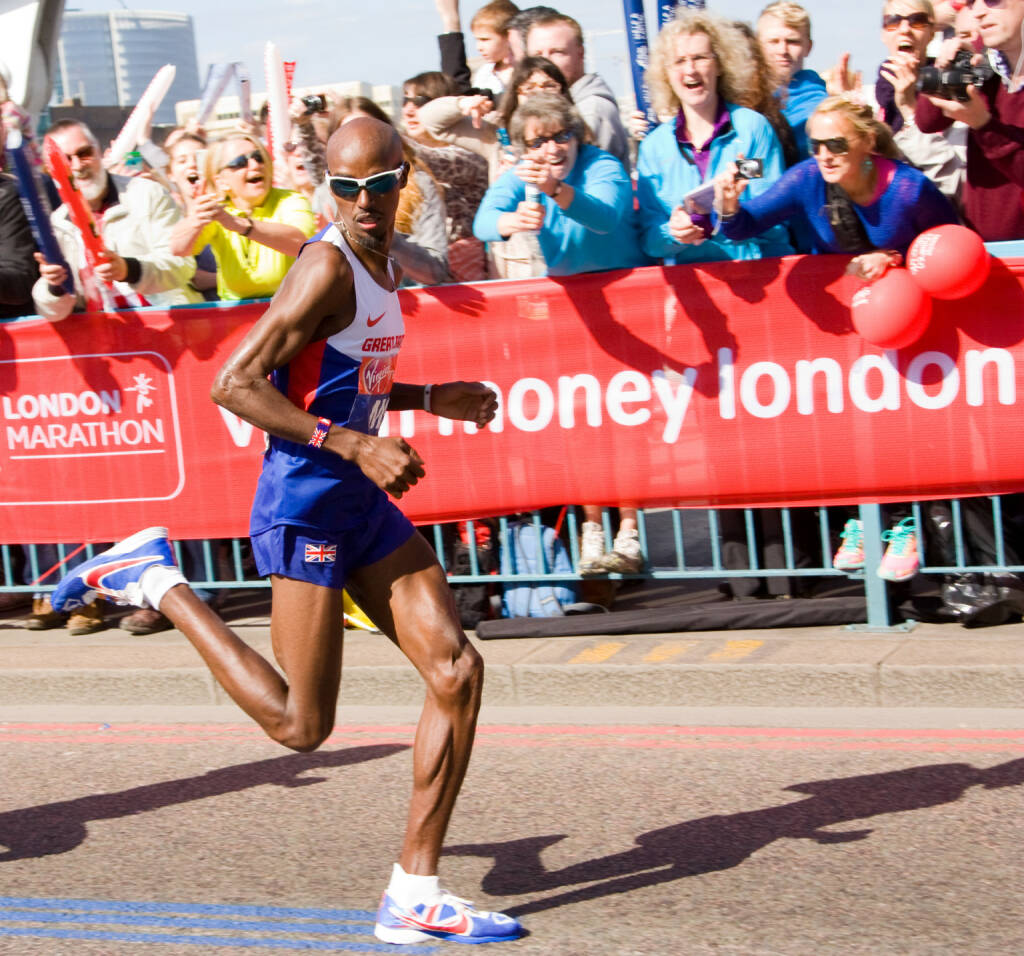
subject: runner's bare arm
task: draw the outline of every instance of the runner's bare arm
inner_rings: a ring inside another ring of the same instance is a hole
[[[354,318],[354,293],[351,269],[341,253],[329,243],[312,243],[289,272],[267,310],[242,340],[217,375],[210,393],[213,401],[266,432],[298,444],[307,444],[317,423],[317,417],[295,405],[268,380],[269,374],[294,359],[309,342],[321,339],[348,326]],[[354,463],[377,485],[398,498],[423,476],[422,459],[400,438],[381,438],[333,425],[322,447]]]
[[[432,414],[454,420],[469,421],[482,428],[495,417],[498,403],[496,392],[482,383],[457,381],[432,385],[430,396],[430,410]],[[425,405],[425,386],[399,383],[393,383],[389,408],[396,411],[408,409],[423,409]]]

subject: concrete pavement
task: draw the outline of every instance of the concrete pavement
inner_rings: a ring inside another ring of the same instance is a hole
[[[623,636],[555,637],[476,641],[487,663],[485,702],[489,707],[901,707],[1019,708],[1024,700],[1024,623],[969,631],[957,625],[919,625],[910,631],[875,634],[832,627]],[[35,632],[25,629],[18,611],[0,615],[0,705],[7,714],[13,706],[140,705],[203,709],[229,702],[186,639],[175,630],[137,638],[114,626],[86,638],[72,637],[62,630]],[[422,700],[422,681],[400,653],[378,633],[347,632],[341,703],[352,706],[416,707]],[[224,614],[245,641],[270,656],[269,619],[265,594],[231,605]]]

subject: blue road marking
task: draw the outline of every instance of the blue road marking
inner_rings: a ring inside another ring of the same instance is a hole
[[[341,941],[261,938],[241,938],[212,935],[174,935],[37,928],[12,928],[0,928],[0,937],[26,937],[60,939],[95,940],[142,943],[196,944],[207,948],[211,946],[292,949],[297,950],[316,950],[342,952],[397,952],[396,947],[385,943],[349,943]],[[429,954],[438,952],[438,947],[402,946],[400,952],[414,954]]]
[[[272,921],[174,917],[150,915],[116,915],[104,916],[100,910],[87,913],[58,913],[27,909],[9,910],[0,906],[0,922],[55,922],[93,924],[106,923],[165,928],[192,929],[202,928],[217,929],[233,929],[241,931],[287,931],[300,930],[310,933],[324,933],[358,935],[372,935],[372,926],[365,923],[359,924],[338,922],[326,923],[303,922],[290,924],[277,920]]]
[[[369,936],[376,918],[375,911],[244,905],[18,897],[0,897],[0,937],[25,937],[187,945],[312,950],[343,952],[397,952],[399,948],[380,942],[360,942],[352,940],[315,938],[317,934]],[[212,931],[205,933],[151,933],[121,930],[121,926]],[[434,945],[401,946],[401,953],[430,955],[439,951]],[[270,933],[274,936],[230,936],[217,934],[226,930],[241,933]],[[88,929],[85,924],[110,927],[106,929]],[[52,925],[14,926],[10,923]],[[64,928],[54,927],[53,923],[64,923]]]
[[[376,911],[283,907],[237,904],[174,903],[145,901],[96,900],[75,898],[29,898],[0,896],[0,908],[8,906],[89,911],[98,910],[113,912],[140,912],[250,916],[269,918],[306,918],[376,922]]]

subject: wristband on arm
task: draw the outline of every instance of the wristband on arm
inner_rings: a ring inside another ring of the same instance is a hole
[[[329,430],[333,423],[330,419],[320,417],[308,442],[308,446],[320,449],[323,445]]]

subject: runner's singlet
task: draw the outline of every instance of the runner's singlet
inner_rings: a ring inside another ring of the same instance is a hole
[[[405,332],[397,293],[380,287],[353,253],[337,227],[332,224],[319,238],[337,246],[348,260],[353,273],[356,311],[351,325],[326,339],[310,343],[290,362],[273,373],[270,380],[291,402],[317,416],[331,419],[335,424],[369,434],[377,434],[386,414],[398,354]],[[337,532],[358,522],[362,510],[381,492],[356,465],[325,449],[318,449],[270,436],[252,509],[250,531],[253,535],[283,523]]]

